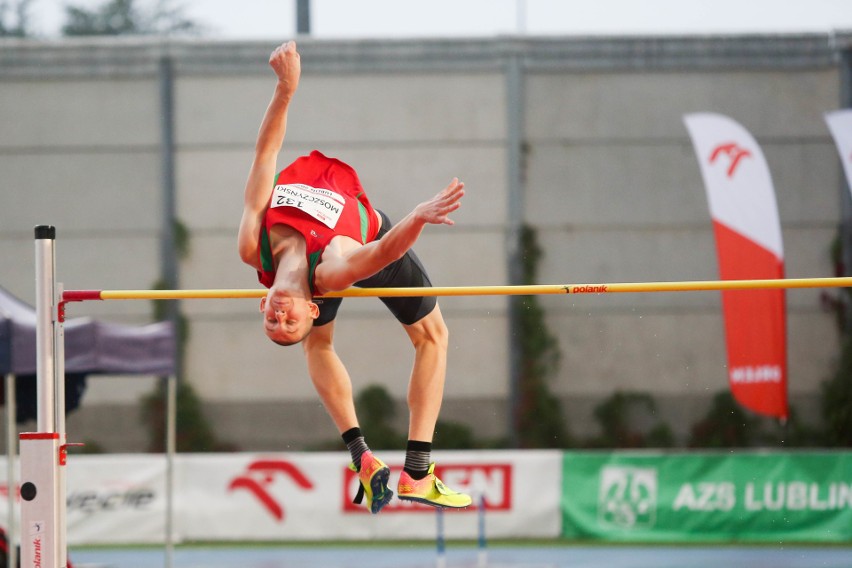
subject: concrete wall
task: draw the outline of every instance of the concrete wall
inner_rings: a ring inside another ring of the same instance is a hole
[[[508,284],[507,255],[510,191],[507,65],[513,60],[523,67],[523,219],[536,229],[545,252],[538,281],[545,283],[715,279],[715,251],[703,185],[681,115],[696,110],[730,115],[753,133],[765,151],[776,185],[789,277],[831,276],[828,250],[837,226],[841,171],[821,113],[839,107],[841,74],[826,36],[685,39],[509,40],[386,42],[301,42],[303,79],[293,106],[280,166],[314,147],[354,165],[375,204],[397,219],[458,175],[469,189],[455,227],[429,227],[416,248],[437,285]],[[163,214],[159,59],[168,55],[174,63],[177,214],[190,233],[190,254],[179,263],[181,288],[257,288],[254,273],[239,262],[235,244],[243,191],[258,125],[275,83],[264,62],[274,45],[259,43],[166,43],[108,40],[46,44],[0,43],[0,254],[2,285],[29,302],[33,299],[32,226],[46,222],[58,226],[58,277],[69,289],[148,289],[159,277]],[[554,385],[576,434],[594,435],[593,406],[616,389],[649,391],[658,399],[661,414],[683,438],[715,392],[726,387],[725,359],[718,293],[541,297],[564,358]],[[298,348],[281,349],[262,338],[255,300],[182,302],[191,333],[186,353],[186,378],[197,388],[220,435],[245,449],[296,447],[337,438],[315,397]],[[481,437],[505,434],[509,371],[507,303],[503,297],[445,298],[440,303],[452,333],[444,418],[469,423]],[[378,382],[403,402],[412,353],[403,333],[376,299],[344,301],[336,340],[357,389]],[[832,317],[820,309],[820,291],[789,292],[790,389],[795,403],[810,409],[839,349]],[[77,438],[97,440],[114,452],[145,447],[136,422],[116,429],[117,416],[133,416],[138,397],[152,388],[154,378],[93,379],[83,409],[69,418],[68,430]],[[73,307],[70,313],[133,323],[151,319],[150,302],[106,302]]]
[[[701,110],[727,114],[745,126],[760,142],[772,171],[781,218],[788,277],[832,276],[829,248],[837,230],[840,181],[835,147],[827,135],[822,113],[838,105],[839,85],[837,70],[820,68],[790,71],[770,69],[667,72],[600,72],[577,74],[538,73],[529,78],[527,221],[539,227],[541,238],[548,245],[541,281],[604,282],[717,279],[715,249],[702,180],[681,116]],[[725,360],[719,293],[659,295],[651,294],[577,298],[569,303],[563,297],[543,298],[566,357],[556,388],[565,398],[592,401],[611,392],[613,388],[651,390],[658,399],[663,416],[675,424],[686,424],[705,412],[706,394],[724,388]],[[839,346],[831,315],[821,310],[820,290],[788,292],[790,390],[793,402],[811,418],[819,383],[829,375]],[[571,405],[580,424],[592,419],[590,403]]]

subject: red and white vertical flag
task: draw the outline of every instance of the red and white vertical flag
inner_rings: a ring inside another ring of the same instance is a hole
[[[848,184],[851,192],[852,190],[852,110],[848,109],[830,112],[825,114],[825,119],[833,137],[842,162]]]
[[[693,143],[706,189],[715,235],[720,275],[722,280],[784,278],[782,235],[773,185],[767,163],[755,139],[739,124],[726,116],[709,113],[685,115],[684,120]],[[721,292],[726,340],[729,383],[733,396],[740,404],[756,413],[786,419],[788,415],[785,294],[783,289],[773,290],[728,290]]]

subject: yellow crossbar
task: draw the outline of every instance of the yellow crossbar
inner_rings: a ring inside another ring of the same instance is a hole
[[[416,288],[353,288],[324,295],[324,297],[380,297],[517,295],[580,294],[629,293],[741,290],[852,287],[852,277],[826,277],[818,278],[688,281],[619,283],[538,285],[494,286],[471,286]],[[106,300],[140,300],[219,299],[260,298],[268,294],[266,289],[200,289],[196,290],[114,290],[92,291],[66,291],[65,300],[72,301],[95,299]]]

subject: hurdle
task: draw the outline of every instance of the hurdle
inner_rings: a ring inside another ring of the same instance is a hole
[[[446,553],[445,526],[444,521],[444,510],[441,508],[436,508],[436,568],[446,568],[447,564]]]
[[[477,560],[476,564],[477,568],[487,568],[488,564],[487,543],[485,518],[486,512],[486,502],[484,494],[480,494],[476,497],[475,502],[477,521]],[[444,517],[445,513],[443,508],[439,507],[435,509],[436,517],[436,568],[447,568],[447,558],[446,529]]]

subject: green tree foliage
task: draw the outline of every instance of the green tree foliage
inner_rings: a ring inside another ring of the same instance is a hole
[[[180,219],[174,219],[172,228],[173,232],[173,241],[172,246],[175,250],[178,260],[185,260],[189,257],[191,250],[190,245],[191,241],[189,229]],[[178,310],[176,319],[178,347],[181,361],[190,337],[190,327],[187,318]],[[162,321],[170,319],[170,308],[177,309],[177,300],[153,300],[153,314],[155,321]],[[163,290],[175,287],[168,283],[164,277],[152,283],[151,290]]]
[[[436,425],[434,440],[435,447],[445,450],[453,450],[476,449],[481,448],[482,444],[476,440],[470,427],[464,424],[453,421],[439,420]]]
[[[109,36],[132,35],[173,35],[198,33],[201,29],[196,23],[184,17],[182,8],[175,6],[171,0],[158,0],[151,10],[142,10],[136,0],[109,0],[92,10],[73,4],[66,6],[66,22],[62,29],[64,36]]]
[[[720,391],[715,395],[713,403],[707,414],[693,425],[688,443],[689,447],[703,448],[750,447],[756,446],[765,447],[794,448],[824,446],[828,444],[825,433],[819,428],[811,426],[802,421],[794,407],[790,407],[788,420],[783,423],[774,418],[755,415],[741,407],[728,391]]]
[[[536,296],[516,297],[511,305],[518,323],[521,360],[518,395],[517,426],[518,442],[521,448],[557,448],[570,446],[572,441],[565,424],[558,399],[550,392],[548,380],[557,372],[561,355],[557,340],[547,327],[543,311]],[[538,264],[542,255],[535,231],[530,226],[523,226],[521,237],[524,284],[532,284],[537,280]]]
[[[801,419],[796,409],[791,405],[789,411],[789,417],[785,424],[773,418],[761,418],[763,426],[759,441],[761,446],[777,446],[783,448],[815,447],[828,445],[823,430],[806,423]]]
[[[199,452],[234,451],[235,447],[219,440],[203,412],[203,404],[190,384],[184,380],[177,382],[176,423],[176,451],[181,452]],[[156,390],[142,399],[142,420],[149,433],[149,452],[165,453],[166,425],[166,380],[161,380]]]
[[[22,38],[32,36],[29,27],[29,10],[32,0],[19,0],[13,3],[11,0],[0,0],[0,37],[18,37]]]
[[[201,401],[190,384],[182,379],[177,382],[176,405],[176,450],[183,452],[216,451],[225,451],[231,448],[217,440],[214,430],[203,414]],[[166,381],[163,377],[154,393],[142,399],[142,421],[148,426],[149,440],[149,452],[165,452]],[[188,319],[178,310],[174,321],[176,336],[176,355],[180,367],[190,335],[190,327]],[[190,236],[185,224],[175,219],[173,229],[178,258],[183,259],[188,258],[190,251]],[[169,307],[174,306],[175,300],[152,300],[154,321],[164,321],[170,319]],[[165,280],[161,279],[153,283],[151,289],[160,290],[169,288]],[[178,375],[182,375],[182,369],[178,369]]]
[[[595,408],[594,415],[602,430],[602,436],[589,442],[591,447],[617,448],[673,447],[674,437],[669,427],[659,420],[649,429],[645,431],[634,423],[638,417],[647,422],[656,414],[656,405],[650,394],[630,391],[626,392],[617,391]]]
[[[848,322],[852,297],[852,289],[840,288],[834,297],[824,293],[822,299],[826,308],[834,312],[841,340],[841,352],[833,375],[822,383],[821,406],[825,429],[822,437],[825,444],[831,446],[852,446],[852,322]],[[835,275],[842,276],[849,274],[848,267],[844,267],[843,254],[843,243],[840,230],[830,248],[830,256],[835,268]]]
[[[826,445],[852,447],[852,335],[846,334],[843,339],[840,357],[834,376],[822,383],[822,411],[825,423],[825,431],[824,438]]]
[[[391,396],[382,385],[370,385],[360,392],[356,399],[356,408],[360,421],[360,427],[370,448],[378,450],[404,449],[407,439],[406,433],[400,432],[393,426],[396,415],[396,406]],[[438,420],[434,440],[435,446],[445,450],[472,449],[481,447],[482,443],[474,438],[471,428],[458,422]],[[322,445],[326,450],[328,445]]]
[[[356,398],[355,402],[361,430],[371,448],[376,450],[385,449],[399,449],[405,447],[406,435],[398,432],[394,427],[393,422],[396,415],[396,409],[393,399],[385,388],[379,385],[371,385],[362,390]]]
[[[690,439],[688,443],[689,447],[702,448],[714,448],[747,447],[752,445],[753,440],[758,431],[759,420],[751,416],[738,404],[730,393],[725,390],[715,395],[711,407],[703,418],[693,426]]]

